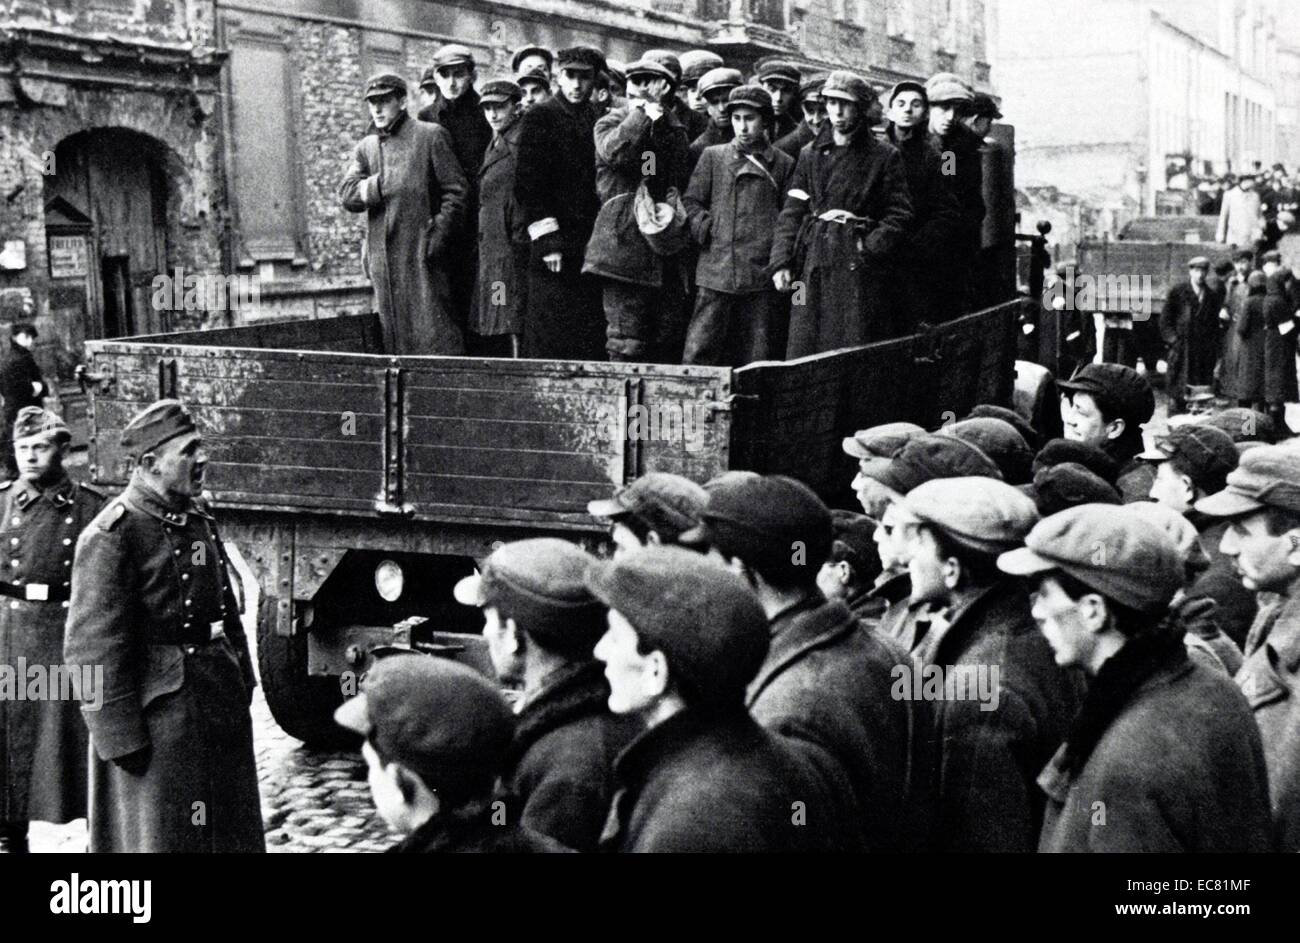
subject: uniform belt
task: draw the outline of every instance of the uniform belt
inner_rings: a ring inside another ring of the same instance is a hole
[[[17,599],[36,602],[62,602],[70,599],[70,588],[66,586],[39,583],[15,584],[0,580],[0,595],[8,596]]]
[[[206,645],[226,637],[223,620],[216,620],[202,626],[197,630],[204,634],[190,634],[173,641],[154,641],[150,644],[167,645],[180,645],[187,646]]]

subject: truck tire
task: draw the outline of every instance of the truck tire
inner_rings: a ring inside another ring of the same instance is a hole
[[[307,671],[307,638],[304,632],[287,638],[276,635],[274,611],[277,600],[264,595],[260,601],[257,629],[258,664],[264,695],[271,713],[277,723],[286,733],[312,747],[334,749],[359,747],[359,738],[338,726],[333,719],[333,713],[343,700],[341,689],[336,679],[310,676]]]

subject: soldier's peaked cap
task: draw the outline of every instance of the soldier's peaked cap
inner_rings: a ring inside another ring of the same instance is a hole
[[[175,399],[162,399],[147,407],[130,420],[121,433],[121,446],[130,456],[137,459],[170,440],[196,431],[196,425],[191,414],[184,404]]]

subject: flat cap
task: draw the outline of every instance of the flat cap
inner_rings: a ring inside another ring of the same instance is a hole
[[[637,549],[615,561],[593,561],[587,573],[586,584],[593,594],[633,624],[643,648],[664,652],[671,677],[690,706],[740,705],[747,686],[763,664],[770,643],[766,616],[748,584],[738,575],[717,562],[680,547],[653,546]]]
[[[743,76],[739,70],[725,67],[711,69],[698,80],[698,91],[700,95],[705,95],[712,91],[720,89],[733,89],[743,84]]]
[[[801,100],[820,98],[820,92],[824,85],[827,75],[824,71],[818,73],[814,73],[806,77],[800,82],[799,91]]]
[[[724,112],[729,115],[738,107],[747,107],[757,111],[770,120],[774,117],[774,110],[770,95],[760,87],[755,85],[741,85],[730,90]]]
[[[451,809],[490,792],[495,778],[502,770],[514,731],[514,717],[497,688],[474,670],[450,660],[421,654],[400,654],[379,659],[365,676],[361,692],[338,708],[333,716],[339,725],[367,737],[385,762],[396,762],[418,774]]]
[[[757,82],[781,82],[798,88],[801,82],[801,73],[797,66],[789,62],[778,60],[770,60],[760,65],[755,75]]]
[[[993,97],[985,93],[975,93],[973,99],[973,114],[978,117],[986,117],[996,120],[1004,117]]]
[[[1220,429],[1229,435],[1235,443],[1252,442],[1273,443],[1276,437],[1276,431],[1272,418],[1267,414],[1245,407],[1230,407],[1199,419],[1199,423]]]
[[[713,69],[721,67],[725,64],[723,58],[712,50],[694,49],[682,53],[679,57],[679,61],[682,71],[682,83],[687,84],[692,84],[699,81],[702,76]]]
[[[670,83],[675,81],[673,73],[666,65],[661,62],[643,57],[625,66],[625,74],[628,79],[638,75],[667,79]]]
[[[1138,457],[1145,460],[1159,463],[1177,458],[1179,467],[1189,476],[1196,487],[1207,493],[1213,493],[1224,489],[1228,474],[1238,466],[1239,455],[1231,436],[1219,428],[1199,423],[1174,426],[1164,434],[1155,436],[1153,446]]]
[[[680,82],[683,74],[683,69],[679,57],[671,51],[662,49],[652,49],[647,51],[640,57],[642,61],[649,61],[656,62],[666,67],[669,73],[669,77],[675,84]],[[629,66],[628,74],[631,74]]]
[[[586,46],[575,46],[562,49],[556,54],[556,67],[562,69],[596,71],[606,70],[606,61],[602,52],[594,47]]]
[[[1113,505],[1085,504],[1065,510],[1040,521],[1025,538],[1025,546],[1002,554],[998,559],[998,567],[1011,575],[1026,576],[1056,570],[1063,571],[1104,596],[1133,609],[1153,613],[1165,608],[1184,583],[1184,563],[1173,541],[1158,525],[1138,515],[1118,513]]]
[[[1225,489],[1199,500],[1195,506],[1196,510],[1216,517],[1233,517],[1247,514],[1268,506],[1277,507],[1300,514],[1300,449],[1292,445],[1269,445],[1252,448],[1241,454],[1238,467],[1227,476]]]
[[[474,68],[476,64],[473,53],[467,46],[460,44],[448,44],[438,49],[434,54],[432,60],[432,67],[436,70],[464,65]]]
[[[934,104],[958,101],[972,103],[975,96],[970,86],[958,76],[950,72],[942,72],[934,75],[925,84],[926,93],[930,103]]]
[[[834,561],[848,560],[860,574],[869,576],[880,571],[879,555],[874,538],[877,522],[863,514],[835,508],[832,512],[832,528],[833,540],[829,558]]]
[[[196,431],[196,424],[188,409],[177,399],[161,399],[147,407],[130,420],[121,433],[121,446],[126,453],[136,460],[170,440]]]
[[[392,94],[408,95],[408,89],[407,83],[402,77],[392,73],[379,73],[369,78],[365,84],[363,96],[366,99],[383,97]]]
[[[612,498],[592,501],[588,505],[588,512],[594,516],[615,520],[633,514],[665,539],[676,539],[683,532],[699,524],[708,496],[702,486],[680,475],[660,472],[648,472],[616,492]]]
[[[965,418],[979,418],[983,417],[999,419],[1012,425],[1020,434],[1024,441],[1032,447],[1039,441],[1039,433],[1028,420],[1013,409],[992,404],[977,404],[968,414]]]
[[[1210,260],[1205,256],[1196,256],[1189,260],[1187,264],[1187,268],[1192,269],[1196,268],[1208,270],[1210,266]]]
[[[1150,420],[1155,410],[1154,394],[1148,379],[1131,367],[1114,363],[1090,363],[1080,366],[1069,380],[1059,382],[1057,387],[1066,391],[1087,393],[1097,401],[1099,407],[1108,415],[1124,418],[1131,423],[1144,423]]]
[[[551,83],[551,78],[548,73],[539,69],[519,73],[514,78],[514,83],[520,87],[521,93],[525,84],[530,83],[536,83],[549,88]]]
[[[1261,265],[1270,262],[1280,264],[1282,260],[1281,252],[1275,249],[1266,251],[1260,255],[1260,261]]]
[[[1065,463],[1075,463],[1081,465],[1110,485],[1117,484],[1120,469],[1119,464],[1100,447],[1078,441],[1059,438],[1048,441],[1038,453],[1033,461],[1033,470],[1035,474],[1043,468]]]
[[[1107,504],[1118,505],[1122,503],[1121,495],[1115,487],[1082,465],[1072,461],[1043,467],[1036,472],[1030,490],[1040,516],[1045,517],[1082,504]]]
[[[1151,501],[1139,501],[1126,506],[1126,510],[1134,513],[1150,521],[1160,527],[1170,538],[1179,552],[1185,566],[1199,573],[1209,568],[1211,561],[1201,542],[1200,535],[1195,526],[1182,514],[1165,505]]]
[[[859,460],[871,458],[890,458],[902,448],[914,437],[925,434],[925,430],[920,426],[909,422],[891,422],[861,430],[842,440],[842,446],[845,453]]]
[[[1019,545],[1038,520],[1038,514],[1033,501],[1017,488],[1004,482],[985,477],[957,477],[927,481],[908,492],[901,505],[903,515],[940,529],[956,543],[983,554],[998,553]]]
[[[857,102],[864,105],[868,104],[874,96],[872,88],[865,80],[853,73],[846,70],[834,70],[828,74],[821,90],[822,99],[835,98]]]
[[[898,94],[904,91],[912,91],[918,93],[921,97],[923,102],[928,106],[928,96],[925,85],[915,80],[904,80],[895,84],[890,90],[888,94],[887,102],[891,104]]]
[[[521,61],[530,56],[539,56],[544,59],[548,70],[554,67],[555,58],[553,53],[548,48],[536,45],[525,45],[515,52],[511,61],[512,72],[519,73]]]
[[[1032,477],[1031,467],[1034,456],[1032,449],[1014,426],[1000,419],[984,417],[966,419],[943,426],[938,434],[956,437],[979,447],[998,467],[1004,481],[1012,485],[1028,483]]]
[[[61,417],[52,412],[37,406],[26,406],[19,410],[13,428],[13,440],[17,440],[39,437],[66,442],[71,440],[71,433]]]
[[[620,85],[625,85],[626,81],[625,64],[622,60],[612,59],[608,59],[604,71],[609,75],[612,81]]]
[[[454,591],[455,599],[466,605],[496,608],[503,618],[510,618],[544,647],[567,654],[589,653],[605,630],[604,606],[589,593],[584,582],[586,570],[593,557],[578,546],[557,538],[533,538],[503,544],[485,559],[479,572],[458,581]]]
[[[493,79],[483,84],[479,92],[480,102],[507,102],[522,100],[523,90],[516,82],[506,79]]]
[[[884,467],[866,473],[885,486],[900,494],[905,495],[920,484],[935,479],[964,477],[986,477],[1000,479],[1001,473],[997,466],[981,449],[967,441],[950,436],[926,434],[912,438]]]
[[[715,546],[727,556],[738,558],[765,576],[791,576],[803,571],[811,578],[829,552],[832,540],[832,524],[830,509],[806,484],[784,476],[737,477],[707,489],[708,497],[700,525],[680,536],[683,544]]]

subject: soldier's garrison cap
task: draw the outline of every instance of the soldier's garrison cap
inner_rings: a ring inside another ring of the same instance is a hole
[[[367,80],[363,97],[367,99],[377,98],[392,94],[408,95],[407,82],[400,76],[393,73],[380,73]]]
[[[34,405],[21,408],[16,418],[13,429],[13,437],[15,441],[36,437],[50,438],[55,441],[69,442],[71,438],[70,431],[61,417],[45,409]]]
[[[1019,546],[1039,518],[1034,502],[1019,489],[1005,482],[985,477],[959,477],[930,480],[908,492],[901,505],[902,515],[939,529],[955,542],[967,548],[986,554],[997,553]]]
[[[494,79],[484,83],[479,93],[481,102],[502,102],[519,101],[523,95],[523,90],[516,82],[508,79]],[[539,72],[539,78],[545,79]]]
[[[1237,468],[1228,475],[1224,489],[1197,502],[1195,508],[1203,513],[1218,517],[1234,517],[1244,515],[1269,506],[1300,513],[1300,449],[1293,444],[1256,447],[1242,453]]]
[[[130,420],[121,433],[121,446],[132,458],[137,459],[170,440],[196,431],[196,425],[191,414],[184,404],[175,399],[162,399],[147,407]]]

